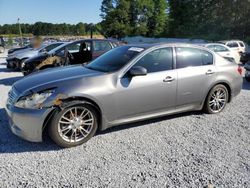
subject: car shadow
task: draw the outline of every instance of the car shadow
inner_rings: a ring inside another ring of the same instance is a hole
[[[45,137],[44,142],[40,143],[34,143],[26,141],[18,137],[12,133],[9,127],[7,114],[5,110],[6,109],[0,109],[0,130],[1,128],[0,135],[0,155],[6,153],[15,153],[30,152],[47,151],[56,150],[60,150],[61,148],[55,144],[49,139],[48,135],[45,135]]]
[[[171,115],[167,115],[162,117],[154,118],[146,120],[138,121],[140,122],[129,123],[113,127],[112,127],[108,129],[103,131],[100,131],[96,134],[99,135],[108,134],[114,132],[115,132],[132,128],[143,126],[154,123],[158,123],[164,121],[166,121],[177,118],[182,117],[193,115],[197,116],[197,118],[200,118],[201,115],[206,115],[201,111],[193,111],[189,112],[185,112],[178,114]]]
[[[18,137],[12,133],[9,127],[7,113],[5,109],[0,109],[0,130],[1,128],[0,135],[0,154],[11,153],[35,152],[52,151],[56,151],[64,149],[60,147],[55,144],[49,137],[47,132],[43,135],[44,141],[41,143],[34,143],[26,141]],[[165,117],[151,119],[149,120],[126,124],[107,129],[108,130],[102,131],[98,131],[96,135],[98,138],[98,135],[109,134],[113,132],[120,131],[125,129],[136,128],[134,127],[144,126],[148,124],[163,121],[165,121],[180,117],[192,115],[200,115],[203,113],[199,112],[187,112],[189,113],[184,113],[176,115],[165,116]]]
[[[22,78],[24,77],[22,76],[18,76],[16,77],[12,77],[8,78],[0,79],[0,85],[11,86],[17,81],[21,79]]]

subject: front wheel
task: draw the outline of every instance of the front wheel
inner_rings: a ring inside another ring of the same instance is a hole
[[[229,97],[228,89],[223,85],[219,84],[219,85],[214,86],[209,93],[206,99],[204,107],[205,111],[210,114],[214,114],[219,113],[225,108],[228,101]]]
[[[74,102],[72,102],[66,108],[55,115],[54,116],[49,127],[49,134],[52,140],[57,144],[62,147],[74,147],[82,144],[86,142],[95,135],[98,126],[97,115],[97,114],[95,110],[91,105],[87,104],[77,104]]]

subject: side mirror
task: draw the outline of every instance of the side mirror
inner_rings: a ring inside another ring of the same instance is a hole
[[[132,67],[129,72],[131,76],[143,76],[147,75],[147,69],[141,66],[134,66],[136,67]]]

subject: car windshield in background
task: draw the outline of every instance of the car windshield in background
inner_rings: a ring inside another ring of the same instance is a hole
[[[114,49],[108,52],[96,59],[86,66],[86,68],[103,72],[112,72],[116,71],[120,69],[125,65],[137,55],[143,51],[144,51],[144,48],[139,47],[123,46]]]

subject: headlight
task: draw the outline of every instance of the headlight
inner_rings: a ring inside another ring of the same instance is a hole
[[[37,93],[27,96],[21,97],[15,104],[16,107],[23,108],[33,109],[37,109],[41,108],[44,101],[54,93],[54,90],[48,90],[41,92]]]
[[[25,66],[25,62],[24,60],[21,64],[21,68],[24,68]]]

